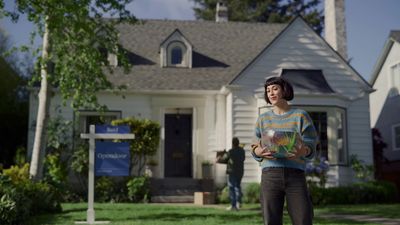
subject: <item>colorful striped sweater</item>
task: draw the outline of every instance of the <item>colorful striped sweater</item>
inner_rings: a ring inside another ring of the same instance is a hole
[[[305,166],[306,160],[310,159],[314,156],[315,152],[315,148],[317,140],[317,133],[315,128],[310,117],[306,111],[299,109],[292,109],[284,114],[280,115],[275,114],[272,110],[262,114],[258,118],[256,124],[255,130],[255,134],[258,142],[260,140],[263,132],[267,130],[296,132],[299,133],[305,145],[306,145],[310,148],[311,152],[310,154],[304,157],[300,157],[300,159],[288,159],[282,158],[271,160],[265,159],[257,156],[252,152],[254,159],[259,162],[262,169],[269,167],[283,167],[294,168],[298,169],[305,170]]]

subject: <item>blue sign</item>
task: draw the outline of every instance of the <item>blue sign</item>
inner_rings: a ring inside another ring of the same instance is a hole
[[[128,142],[108,142],[96,141],[95,158],[95,176],[129,176],[130,157],[129,144]]]
[[[130,132],[130,127],[127,125],[114,126],[110,125],[96,125],[95,128],[95,133],[101,133],[118,134],[129,134]]]

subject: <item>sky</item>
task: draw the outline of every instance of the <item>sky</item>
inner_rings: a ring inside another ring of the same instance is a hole
[[[347,30],[347,48],[351,66],[367,81],[369,81],[375,65],[382,51],[391,30],[400,30],[400,0],[345,0],[346,32]],[[184,20],[195,20],[194,13],[192,9],[196,4],[192,0],[134,0],[128,7],[135,16],[140,19],[161,19]],[[0,19],[0,26],[8,32],[12,41],[17,46],[23,44],[27,44],[29,40],[29,34],[32,29],[32,25],[25,19],[20,20],[17,24],[12,23],[7,19]]]

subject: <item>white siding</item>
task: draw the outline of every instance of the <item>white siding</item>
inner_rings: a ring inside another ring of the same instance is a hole
[[[270,76],[275,76],[280,74],[281,69],[322,69],[326,80],[335,92],[349,98],[355,98],[359,97],[361,90],[359,89],[367,88],[366,83],[347,65],[343,61],[330,47],[301,20],[296,20],[290,27],[286,29],[268,49],[263,52],[260,56],[234,83],[245,86],[249,90],[254,90],[261,87],[266,78]]]
[[[390,160],[400,160],[400,151],[393,150],[393,133],[392,126],[396,124],[400,124],[400,118],[398,115],[400,111],[400,95],[389,97],[389,90],[393,87],[392,80],[391,67],[400,62],[400,45],[398,42],[394,42],[387,56],[384,61],[373,86],[376,91],[371,94],[370,97],[371,127],[378,129],[381,134],[383,139],[387,146],[384,150],[385,157]]]
[[[98,96],[99,103],[107,105],[108,109],[112,111],[120,111],[123,118],[127,117],[144,118],[153,120],[159,122],[163,131],[164,123],[164,114],[167,110],[179,108],[191,109],[193,113],[193,174],[194,178],[201,178],[201,161],[209,159],[214,159],[215,155],[215,151],[209,152],[208,140],[210,135],[215,134],[215,128],[205,121],[215,121],[215,107],[212,100],[215,96],[209,96],[206,94],[191,95],[163,94],[154,95],[146,94],[124,94],[125,98],[109,93],[100,93]],[[57,95],[51,99],[50,114],[51,117],[61,116],[66,120],[72,121],[74,118],[74,114],[68,103],[65,107],[61,103],[60,95]],[[32,151],[34,132],[34,122],[36,118],[37,108],[37,98],[31,93],[30,106],[30,124],[28,148],[30,153]],[[163,168],[163,162],[164,158],[163,151],[163,137],[156,157],[159,162],[159,168]],[[163,176],[163,170],[156,170],[155,176],[159,177]]]
[[[246,157],[244,165],[245,166],[244,171],[245,171],[244,176],[242,181],[244,184],[252,182],[259,182],[261,174],[258,164],[253,158],[250,152],[251,148],[250,146],[254,139],[254,127],[258,114],[257,101],[253,94],[247,90],[239,89],[232,89],[232,106],[233,110],[232,117],[232,136],[239,138],[241,144],[243,144],[246,152]]]
[[[395,42],[392,47],[378,75],[373,87],[376,91],[370,94],[370,98],[371,106],[370,104],[371,116],[371,127],[375,127],[377,121],[386,99],[387,99],[389,91],[391,87],[390,76],[390,67],[397,63],[400,63],[400,43]]]
[[[347,108],[348,116],[347,120],[348,136],[348,150],[350,154],[358,154],[360,159],[362,159],[369,163],[372,163],[372,147],[369,123],[369,108],[368,95],[364,90],[369,88],[365,81],[361,78],[317,35],[301,20],[297,20],[289,27],[253,62],[233,84],[241,86],[243,90],[234,92],[237,99],[232,107],[236,110],[233,117],[234,133],[242,136],[244,141],[254,128],[251,127],[251,120],[254,124],[258,112],[257,103],[257,98],[262,101],[264,89],[263,84],[268,77],[279,75],[282,69],[321,69],[323,72],[328,83],[336,93],[336,96],[311,95],[300,95],[295,97],[293,104],[306,106],[309,105],[321,106],[328,105],[339,107]],[[351,181],[352,177],[351,168],[348,166],[338,166],[330,171],[331,185],[339,185]],[[256,172],[257,164],[254,159],[252,164],[247,162],[244,182],[259,181],[260,172]]]

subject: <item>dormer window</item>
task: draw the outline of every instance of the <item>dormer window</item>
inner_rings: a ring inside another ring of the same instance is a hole
[[[161,43],[160,48],[160,67],[181,67],[192,68],[192,44],[185,38],[181,32],[177,29],[172,33]]]
[[[182,64],[182,51],[181,47],[178,46],[174,47],[171,51],[171,64],[174,65],[178,64]]]
[[[177,67],[187,67],[187,63],[186,56],[187,55],[186,50],[184,43],[176,41],[174,41],[169,44],[167,48],[167,58],[168,66]]]

